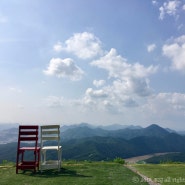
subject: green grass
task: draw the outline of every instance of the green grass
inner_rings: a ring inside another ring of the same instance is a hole
[[[137,164],[133,166],[141,173],[145,175],[155,181],[158,182],[163,185],[176,185],[178,184],[183,185],[183,184],[185,185],[185,164]]]
[[[61,173],[56,170],[48,170],[41,173],[39,172],[34,173],[31,171],[19,171],[19,175],[15,173],[15,166],[10,166],[4,165],[0,167],[0,185],[60,185],[58,184],[67,185],[105,185],[103,184],[110,185],[130,185],[134,184],[133,181],[134,178],[140,178],[137,175],[129,170],[121,164],[110,162],[65,162],[62,166]],[[146,185],[146,182],[140,182],[136,185]]]

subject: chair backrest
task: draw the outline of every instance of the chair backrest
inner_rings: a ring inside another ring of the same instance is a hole
[[[31,142],[35,142],[35,147],[37,147],[38,139],[38,132],[39,126],[37,125],[19,125],[19,129],[18,142],[18,147],[20,147],[20,143],[23,142],[27,142],[27,143]]]
[[[58,146],[59,145],[60,139],[60,125],[44,125],[42,126],[41,127],[41,146],[43,146],[43,143],[46,141],[57,141]]]

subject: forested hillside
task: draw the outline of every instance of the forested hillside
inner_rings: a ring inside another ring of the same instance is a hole
[[[185,136],[182,136],[176,133],[172,133],[163,128],[162,128],[157,125],[152,125],[148,127],[144,128],[129,128],[114,130],[107,130],[100,128],[91,128],[86,125],[81,125],[76,127],[64,129],[66,131],[61,131],[61,142],[63,149],[63,159],[86,160],[91,160],[95,161],[104,160],[111,160],[116,157],[127,158],[135,156],[148,154],[160,152],[185,152]],[[0,146],[0,163],[4,160],[15,161],[16,156],[16,152],[17,142],[2,144]]]

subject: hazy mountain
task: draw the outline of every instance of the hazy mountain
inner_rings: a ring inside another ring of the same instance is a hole
[[[139,136],[128,140],[121,138],[104,137],[96,136],[86,138],[74,139],[63,141],[61,141],[63,150],[62,155],[63,159],[84,160],[111,160],[117,157],[127,158],[136,156],[149,154],[153,153],[170,152],[185,152],[185,137],[174,133],[170,133],[165,136],[161,137]],[[16,151],[17,143],[7,143],[9,144],[0,145],[0,163],[5,160],[15,161],[16,157]]]
[[[115,125],[103,126],[94,126],[87,123],[80,123],[82,124],[67,125],[61,126],[61,138],[63,141],[67,140],[84,138],[98,136],[104,137],[123,138],[128,140],[134,138],[134,137],[145,136],[151,136],[162,137],[171,132],[155,124],[153,124],[145,128],[139,127],[141,126],[125,125],[120,125],[118,124],[114,126]],[[9,143],[17,140],[18,130],[18,126],[17,124],[13,124],[14,128],[9,128],[2,130],[0,130],[0,143]],[[6,127],[11,127],[11,125],[7,126],[6,124]]]
[[[142,127],[141,126],[127,125],[115,124],[111,124],[113,125],[102,126],[98,126],[98,128],[101,128],[105,130],[117,130],[129,128],[130,129],[142,129]]]
[[[74,129],[79,127],[83,127],[96,128],[92,125],[87,123],[82,123],[78,124],[66,125],[61,125],[61,132],[64,132],[69,129]]]
[[[81,125],[73,127],[68,127],[70,128],[66,129],[63,131],[63,129],[61,129],[61,138],[64,140],[76,139],[83,138],[91,137],[95,136],[108,137],[120,138],[129,139],[136,137],[143,136],[153,136],[162,137],[169,133],[167,130],[162,128],[157,125],[153,124],[148,127],[144,128],[138,127],[140,128],[136,127],[130,126],[132,127],[126,127],[125,129],[107,130],[103,129],[99,127],[95,128],[90,127],[87,125]]]
[[[0,131],[3,130],[5,130],[13,128],[18,128],[19,124],[17,123],[0,123]]]
[[[152,136],[161,137],[165,136],[170,133],[165,129],[155,124],[153,124],[143,129],[143,134],[142,135],[148,136]]]
[[[66,140],[77,139],[90,137],[97,136],[106,136],[108,132],[107,131],[100,128],[90,128],[87,126],[77,126],[79,127],[70,128],[64,131],[61,130],[61,138],[62,140]]]
[[[180,135],[176,133],[171,132],[155,124],[153,124],[145,128],[132,127],[130,128],[128,127],[120,129],[113,130],[105,129],[98,127],[94,127],[85,123],[83,123],[78,125],[64,126],[61,127],[61,142],[63,150],[63,159],[90,160],[109,160],[118,157],[126,158],[135,156],[148,154],[162,152],[185,152],[185,136]],[[12,129],[0,130],[0,140],[5,142],[8,144],[0,144],[0,163],[5,160],[15,161],[16,156],[17,138],[18,132],[18,128],[10,128]]]
[[[17,141],[18,137],[18,127],[16,128],[12,128],[4,130],[0,130],[0,144],[9,143]]]

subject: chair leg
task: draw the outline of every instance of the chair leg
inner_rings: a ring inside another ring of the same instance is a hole
[[[38,158],[38,164],[37,162],[38,166],[38,171],[39,169],[40,157],[40,149],[38,152],[38,156],[37,160]]]
[[[16,166],[16,175],[18,173],[18,169],[19,157],[19,153],[17,151],[17,155]]]

